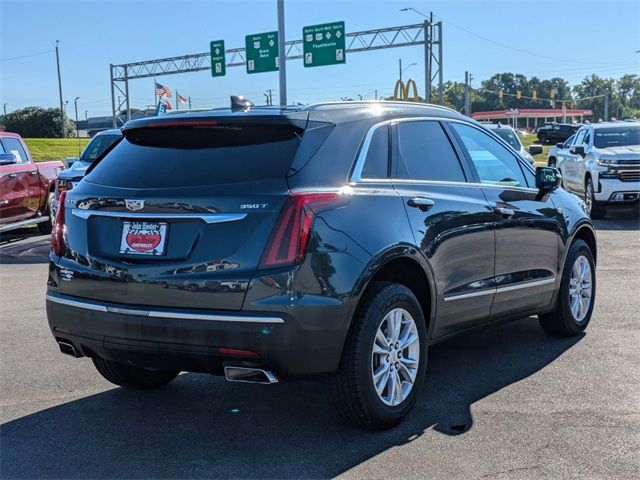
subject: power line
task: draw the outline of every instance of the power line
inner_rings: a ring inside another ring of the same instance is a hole
[[[548,56],[525,50],[491,39],[448,21],[443,19],[442,21],[469,34],[486,41],[520,53],[541,58],[568,63],[574,63],[588,65],[608,65],[608,64],[571,60],[564,58],[560,58]]]
[[[55,51],[53,50],[47,50],[49,51],[44,51],[42,52],[24,55],[20,56],[10,57],[0,59],[1,62],[15,60],[37,56],[53,53]]]

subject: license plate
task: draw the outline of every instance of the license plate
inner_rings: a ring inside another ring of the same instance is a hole
[[[123,254],[144,255],[163,255],[166,241],[167,222],[147,222],[125,221],[123,227],[119,253]]]

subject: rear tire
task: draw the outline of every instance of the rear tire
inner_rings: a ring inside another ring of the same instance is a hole
[[[147,390],[161,387],[167,385],[180,373],[176,371],[151,370],[108,360],[97,357],[92,358],[95,366],[99,373],[107,380],[112,383],[126,388]]]
[[[412,292],[403,285],[387,282],[375,282],[370,286],[354,319],[353,331],[346,343],[340,369],[328,382],[328,390],[333,403],[341,417],[348,422],[370,429],[384,429],[397,425],[411,410],[423,385],[427,361],[427,329],[421,306]]]
[[[538,315],[541,327],[548,335],[567,337],[578,335],[584,331],[590,321],[594,306],[596,291],[596,283],[595,264],[592,253],[587,243],[582,240],[578,239],[570,247],[565,263],[557,302],[555,310],[549,313]],[[583,305],[577,305],[579,301]]]

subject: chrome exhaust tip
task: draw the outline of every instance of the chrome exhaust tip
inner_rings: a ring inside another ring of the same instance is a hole
[[[76,358],[80,357],[82,355],[79,355],[72,343],[66,341],[60,340],[58,340],[58,344],[61,352],[68,355],[72,356]]]
[[[234,366],[225,366],[224,369],[226,380],[232,382],[244,382],[249,383],[270,384],[277,383],[278,380],[274,373],[268,370],[257,368]]]

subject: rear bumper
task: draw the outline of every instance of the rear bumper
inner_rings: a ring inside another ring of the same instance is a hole
[[[329,373],[337,369],[345,335],[323,328],[322,317],[333,314],[320,307],[301,323],[290,311],[282,314],[272,312],[235,312],[192,310],[174,310],[104,303],[60,294],[49,290],[46,300],[48,322],[54,337],[72,344],[80,356],[98,356],[110,360],[154,368],[222,374],[225,365],[241,365],[268,368],[284,379]]]

